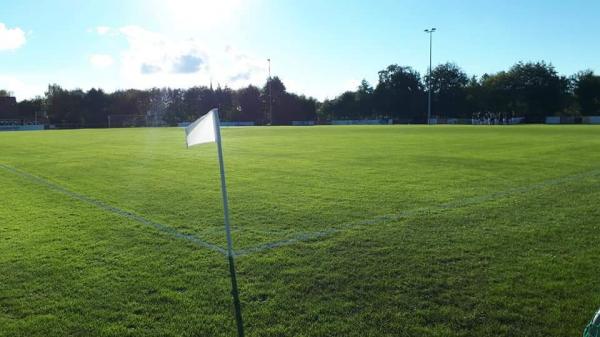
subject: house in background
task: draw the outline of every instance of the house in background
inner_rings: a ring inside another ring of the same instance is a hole
[[[37,124],[37,117],[35,120],[20,115],[17,103],[16,98],[11,96],[0,96],[0,131],[9,131],[32,130],[44,130],[44,124]]]
[[[15,97],[7,96],[0,96],[0,120],[18,120],[19,118],[16,99]]]

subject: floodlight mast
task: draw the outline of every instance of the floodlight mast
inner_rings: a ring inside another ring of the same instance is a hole
[[[430,124],[431,114],[431,101],[432,81],[431,77],[432,71],[432,35],[436,30],[436,28],[433,28],[429,29],[425,29],[424,32],[428,33],[430,38],[430,39],[429,68],[428,89],[428,105],[427,120],[427,124]]]

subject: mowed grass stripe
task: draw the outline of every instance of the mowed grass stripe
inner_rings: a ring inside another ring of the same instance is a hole
[[[76,192],[71,191],[61,186],[27,172],[2,164],[0,164],[0,168],[33,182],[44,186],[55,191],[92,205],[109,212],[122,216],[140,223],[176,238],[189,241],[197,245],[220,253],[226,255],[226,250],[219,246],[203,240],[193,235],[179,232],[173,228],[145,218],[132,212],[124,210]]]
[[[0,243],[0,337],[93,336],[228,336],[235,326],[227,324],[231,319],[228,309],[231,304],[226,261],[220,253],[202,248],[191,242],[176,239],[159,231],[148,229],[146,225],[46,188],[41,188],[33,182],[13,176],[10,172],[0,169]]]
[[[290,238],[236,251],[236,255],[241,256],[268,250],[283,246],[292,245],[300,242],[312,240],[329,236],[344,230],[366,225],[372,225],[389,221],[399,220],[403,218],[439,212],[447,210],[470,206],[496,200],[516,194],[520,194],[532,192],[554,186],[600,175],[600,170],[592,170],[590,171],[548,180],[533,184],[484,195],[453,201],[430,207],[425,207],[404,211],[397,214],[379,216],[371,219],[353,222],[329,228],[325,230],[307,233],[303,233]]]
[[[381,223],[419,215],[424,215],[437,212],[479,204],[498,199],[519,193],[526,193],[569,182],[600,175],[600,170],[592,170],[590,171],[548,180],[533,184],[484,195],[453,201],[430,207],[423,207],[404,211],[397,214],[384,215],[372,218],[330,227],[324,230],[299,234],[287,239],[270,242],[252,247],[239,249],[235,251],[236,256],[244,256],[298,243],[326,237],[342,231],[356,227]],[[169,226],[149,220],[129,211],[123,210],[100,201],[72,191],[39,177],[0,163],[0,168],[20,176],[81,201],[91,204],[106,211],[114,213],[136,221],[177,238],[190,241],[202,247],[207,248],[225,255],[227,250],[219,246],[200,239],[193,235],[181,233]]]
[[[248,303],[248,321],[258,322],[262,331],[269,331],[268,336],[288,335],[317,336],[330,336],[332,330],[339,336],[578,336],[600,302],[600,285],[595,264],[600,248],[595,242],[600,212],[595,203],[600,195],[600,176],[594,176],[550,186],[533,195],[522,193],[484,203],[382,224],[375,230],[360,228],[339,233],[330,239],[285,247],[270,254],[255,254],[239,260],[238,267],[248,276],[245,280],[250,292],[258,293],[253,302]],[[306,324],[289,326],[289,315]],[[258,269],[268,269],[268,277],[252,271]],[[289,303],[279,299],[281,293],[286,293]]]
[[[600,157],[595,149],[600,145],[597,128],[527,126],[486,128],[453,126],[429,128],[407,126],[361,127],[324,127],[310,128],[252,128],[224,130],[224,145],[234,238],[237,248],[247,248],[366,219],[483,195],[570,174],[598,168]],[[208,145],[188,150],[181,146],[182,129],[158,128],[152,129],[71,130],[39,133],[0,134],[0,142],[3,146],[0,162],[41,176],[70,190],[135,213],[220,246],[225,246],[217,164],[214,147]]]

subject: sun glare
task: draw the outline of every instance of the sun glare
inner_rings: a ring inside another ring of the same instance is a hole
[[[157,16],[161,22],[174,28],[186,29],[205,28],[227,24],[239,11],[242,6],[242,1],[238,0],[172,0],[168,1],[156,1],[157,6],[154,6]]]

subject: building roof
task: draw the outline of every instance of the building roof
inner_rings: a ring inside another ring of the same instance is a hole
[[[18,118],[17,104],[16,99],[15,97],[7,96],[3,96],[1,97],[0,98],[0,119],[5,119]]]

